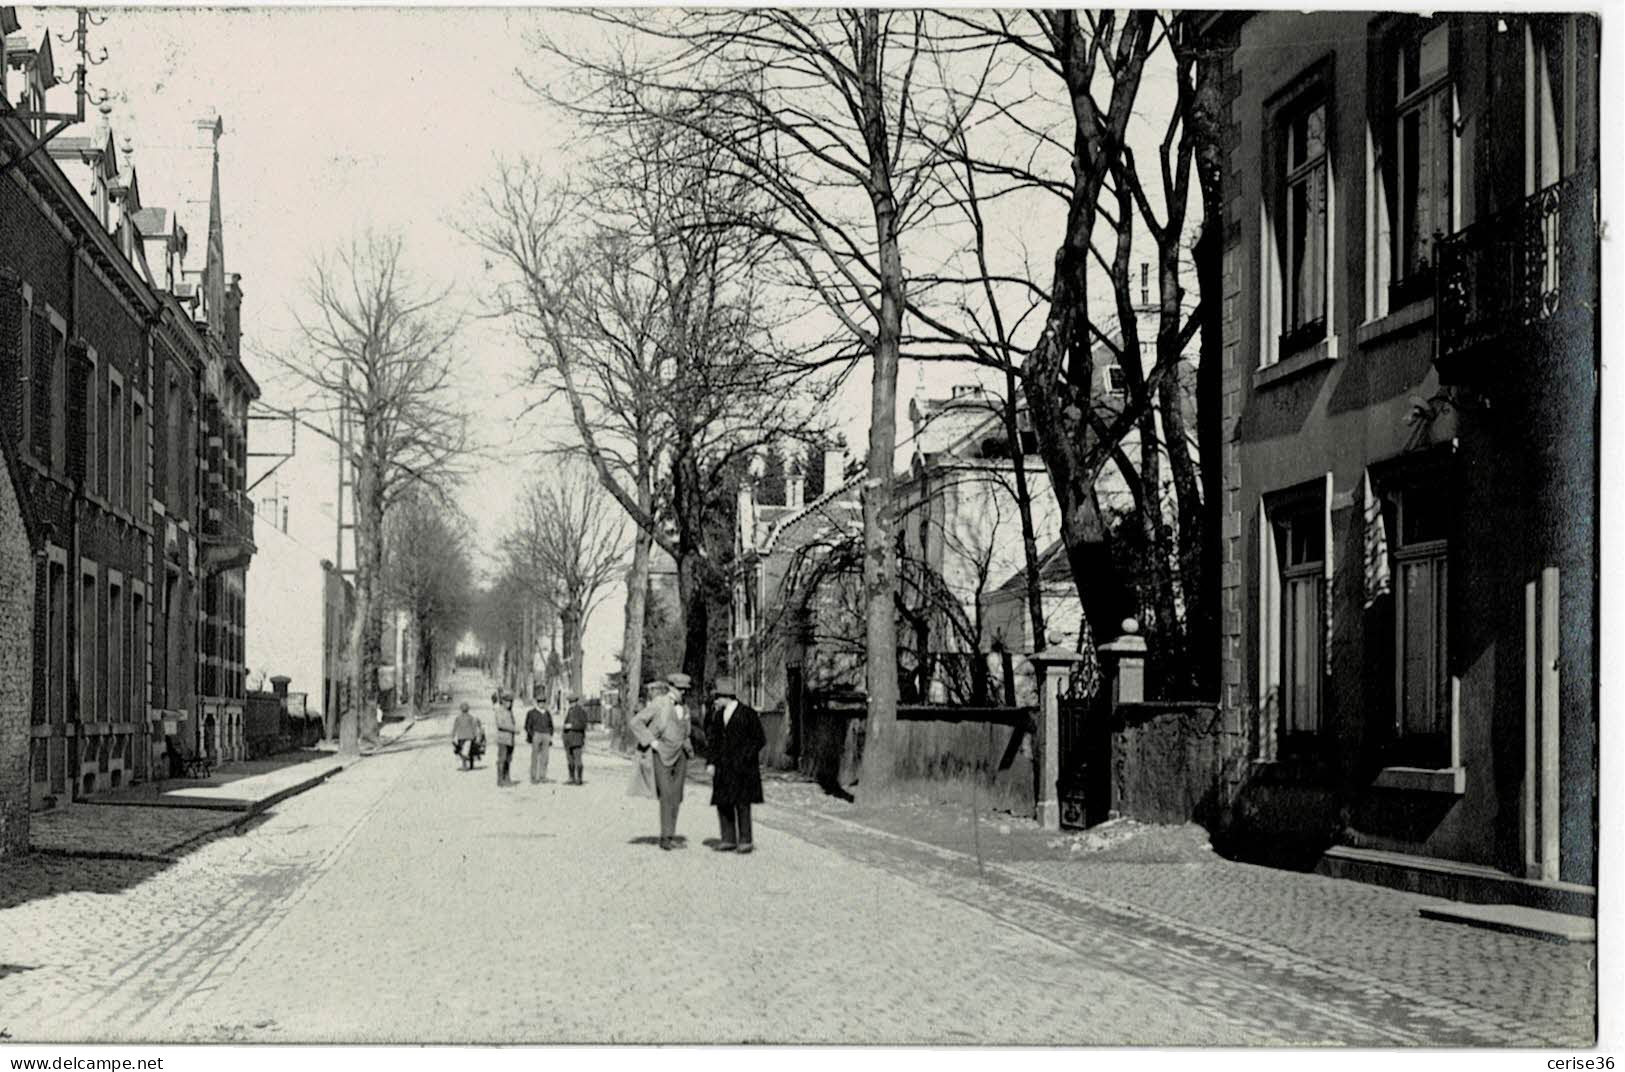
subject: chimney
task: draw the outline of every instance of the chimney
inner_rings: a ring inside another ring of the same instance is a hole
[[[228,276],[225,316],[225,339],[227,354],[234,360],[240,360],[240,312],[243,295],[240,285],[240,275],[233,273]]]
[[[276,675],[269,678],[273,693],[285,702],[287,698],[291,679],[287,676],[283,675]]]
[[[792,508],[800,508],[803,504],[804,480],[802,462],[798,458],[791,462],[787,473],[786,484],[786,506]]]
[[[844,479],[845,444],[844,437],[838,437],[823,451],[823,493],[827,495],[842,483]]]

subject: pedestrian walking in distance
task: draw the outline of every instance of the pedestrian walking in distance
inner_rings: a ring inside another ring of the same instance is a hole
[[[498,752],[497,771],[497,783],[501,788],[518,784],[510,778],[510,769],[517,736],[517,729],[512,710],[512,697],[504,693],[496,709],[496,723]]]
[[[563,724],[563,744],[566,751],[569,784],[580,786],[584,784],[582,776],[582,758],[588,721],[586,709],[579,694],[573,692],[570,697],[570,705]]]
[[[454,721],[452,733],[455,753],[462,759],[462,770],[472,770],[476,757],[476,741],[480,734],[480,725],[471,713],[468,702],[462,702],[458,716]]]
[[[714,709],[707,734],[710,759],[714,767],[711,803],[718,811],[720,830],[718,851],[748,854],[754,850],[750,807],[763,801],[759,761],[766,739],[758,713],[738,700],[732,678],[720,677],[714,685]]]
[[[675,829],[685,781],[688,759],[693,754],[690,717],[682,704],[683,695],[690,685],[688,674],[674,673],[667,676],[668,691],[657,696],[633,717],[631,728],[639,747],[646,755],[652,766],[652,777],[659,806],[661,831],[659,841],[660,849],[670,850],[676,847]]]

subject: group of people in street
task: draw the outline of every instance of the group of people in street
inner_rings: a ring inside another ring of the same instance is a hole
[[[689,675],[678,672],[650,685],[651,699],[633,716],[628,727],[637,743],[638,757],[628,795],[656,798],[659,803],[660,828],[659,845],[663,851],[679,847],[676,829],[689,760],[700,749],[713,768],[711,804],[717,811],[719,823],[718,851],[749,854],[754,848],[750,806],[763,801],[759,759],[766,740],[758,713],[738,700],[732,678],[720,676],[714,684],[711,708],[696,725],[682,701],[692,684]]]
[[[751,807],[763,801],[759,756],[767,741],[758,712],[739,701],[732,678],[724,676],[715,681],[711,705],[696,721],[683,702],[691,687],[691,677],[678,671],[648,685],[649,699],[630,720],[629,729],[638,746],[629,794],[659,801],[659,848],[670,851],[683,844],[676,831],[690,760],[699,755],[713,767],[711,801],[719,821],[718,851],[748,854],[754,850]],[[555,730],[552,712],[543,704],[532,703],[525,715],[522,729],[531,748],[529,779],[533,785],[547,782],[549,755]],[[501,690],[492,695],[497,753],[496,770],[498,787],[518,785],[509,775],[520,726],[515,722],[513,694]],[[584,785],[582,760],[588,717],[580,696],[573,693],[561,728],[568,768],[568,785]],[[464,701],[452,727],[453,746],[465,770],[471,770],[485,749],[485,730]]]
[[[529,780],[532,785],[546,783],[554,729],[552,713],[544,704],[532,703],[526,714],[523,729],[531,750]],[[497,742],[497,785],[505,788],[519,784],[511,776],[511,765],[519,730],[513,714],[514,696],[506,691],[491,694]],[[562,728],[562,742],[566,752],[569,785],[584,785],[582,753],[584,749],[588,716],[579,694],[572,694]],[[485,730],[466,701],[461,704],[452,732],[454,750],[462,761],[464,770],[471,770],[485,749]]]

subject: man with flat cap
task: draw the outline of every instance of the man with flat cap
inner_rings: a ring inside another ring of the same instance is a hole
[[[747,854],[753,851],[751,806],[764,801],[759,764],[760,752],[767,742],[758,713],[738,700],[733,679],[719,676],[714,686],[714,710],[709,727],[710,757],[714,768],[711,803],[718,811],[720,830],[719,851]]]
[[[689,675],[677,672],[667,675],[668,692],[654,698],[632,718],[630,727],[640,749],[647,751],[652,762],[653,779],[660,812],[660,848],[667,851],[678,847],[675,828],[686,776],[687,760],[694,753],[690,742],[691,726],[690,717],[682,704],[683,694],[691,685]]]

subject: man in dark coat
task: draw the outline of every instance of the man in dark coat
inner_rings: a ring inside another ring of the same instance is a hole
[[[547,783],[547,771],[551,740],[554,730],[552,714],[541,702],[533,702],[527,712],[524,725],[525,737],[532,747],[529,779],[531,784]]]
[[[588,720],[587,711],[579,694],[571,694],[571,702],[563,723],[562,742],[566,751],[569,780],[569,784],[582,786],[582,757]]]
[[[709,724],[710,756],[714,768],[711,803],[718,810],[720,829],[719,851],[737,851],[742,854],[753,852],[751,806],[763,801],[759,762],[760,751],[767,743],[758,713],[737,699],[732,678],[720,677],[715,684],[714,712]]]

